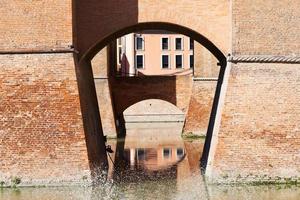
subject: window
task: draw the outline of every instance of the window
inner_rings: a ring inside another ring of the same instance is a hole
[[[162,39],[162,50],[169,50],[169,38],[165,37],[163,38]]]
[[[176,68],[183,68],[183,55],[176,55],[175,58],[175,64]]]
[[[189,57],[190,61],[189,59],[190,63],[189,61],[190,65],[190,68],[193,69],[194,67],[194,55],[190,55],[190,59]]]
[[[169,148],[164,148],[163,151],[163,157],[166,158],[171,158],[172,150]]]
[[[177,153],[177,158],[182,158],[184,155],[184,150],[181,148],[177,148],[176,155]]]
[[[144,55],[136,55],[136,68],[139,69],[143,69],[144,67]]]
[[[190,39],[190,48],[189,46],[190,50],[192,50],[194,49],[194,40]]]
[[[175,49],[178,50],[183,50],[183,38],[175,38]]]
[[[142,36],[136,36],[136,50],[144,50],[144,40]]]
[[[137,159],[138,161],[143,160],[145,160],[146,156],[146,152],[145,149],[139,149],[141,148],[137,149],[136,148],[136,153]]]
[[[122,55],[123,55],[122,51],[122,47],[118,47],[118,51],[119,55],[118,56],[119,64],[121,64],[122,60]]]
[[[162,55],[162,66],[160,66],[164,69],[170,68],[169,67],[169,63],[170,65],[169,60],[169,55]]]

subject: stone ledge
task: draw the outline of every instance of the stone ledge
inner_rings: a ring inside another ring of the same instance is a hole
[[[300,64],[300,57],[298,56],[285,56],[267,55],[243,55],[241,56],[228,56],[227,60],[229,61],[227,62],[238,63],[281,63],[296,64]]]

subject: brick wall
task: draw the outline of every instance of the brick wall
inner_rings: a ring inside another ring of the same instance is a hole
[[[198,78],[200,77],[203,78],[218,78],[220,67],[217,65],[219,62],[209,50],[208,50],[203,46],[197,42],[195,42],[194,45],[194,76]]]
[[[107,48],[106,46],[105,48],[98,52],[96,56],[91,60],[91,62],[93,73],[94,78],[103,78],[108,77],[108,60],[107,53],[108,55]]]
[[[204,80],[200,81],[194,81],[188,109],[186,117],[186,120],[184,128],[184,132],[187,133],[192,132],[193,134],[202,135],[206,135],[212,106],[213,101],[215,93],[216,83],[216,81],[207,80],[209,81],[207,81]]]
[[[129,1],[125,0],[110,1],[98,0],[78,0],[74,5],[73,20],[71,1],[23,1],[15,0],[8,2],[0,0],[0,25],[1,43],[0,50],[11,51],[37,49],[50,49],[65,48],[74,42],[81,55],[105,36],[125,27],[139,23],[152,21],[169,22],[188,27],[204,35],[226,54],[232,49],[233,55],[283,55],[300,56],[299,12],[300,2],[292,0],[279,1],[265,0],[232,0],[232,21],[230,21],[230,1],[224,0],[203,1],[173,0],[160,1],[152,0]],[[36,54],[34,55],[1,55],[0,89],[1,141],[1,177],[8,179],[12,176],[22,176],[24,180],[60,177],[63,180],[78,179],[89,170],[86,146],[81,116],[85,116],[85,120],[95,125],[100,122],[95,114],[90,120],[89,114],[80,112],[77,84],[75,79],[74,60],[70,54]],[[223,180],[228,177],[234,180],[239,177],[253,179],[264,177],[274,179],[278,176],[288,178],[299,177],[299,97],[299,64],[233,64],[229,77],[228,88],[224,104],[220,132],[214,139],[213,157],[209,165],[212,177]],[[176,102],[184,102],[179,107],[187,110],[188,101],[184,95],[175,98]],[[176,82],[174,92],[185,91],[184,86]],[[83,108],[91,111],[95,102],[85,104]],[[89,70],[80,69],[78,73],[89,74]],[[230,43],[230,28],[232,22],[232,43]],[[88,79],[79,83],[90,83]],[[86,102],[89,97],[82,97]]]
[[[300,65],[288,64],[245,64],[233,64],[230,74],[226,98],[222,114],[222,118],[220,130],[218,136],[215,154],[211,164],[211,177],[217,181],[247,181],[251,180],[260,181],[284,181],[284,178],[298,179],[300,170],[300,158],[299,154],[300,144],[299,124],[300,108],[300,96],[299,87]]]
[[[213,101],[216,83],[216,81],[193,81],[191,76],[175,76],[173,77],[140,77],[136,78],[132,77],[116,78],[113,82],[111,87],[116,116],[122,116],[123,111],[134,104],[146,99],[161,99],[169,102],[176,106],[184,113],[185,113],[186,119],[184,130],[185,133],[192,132],[196,134],[205,135],[206,133]]]
[[[233,54],[244,55],[299,55],[300,53],[300,14],[299,10],[300,6],[300,1],[290,0],[275,1],[273,0],[233,0],[232,20],[233,24],[232,34],[233,42]]]
[[[1,17],[0,26],[0,50],[43,49],[48,49],[67,48],[69,44],[72,45],[72,9],[71,0],[62,0],[58,1],[54,0],[25,1],[19,0],[0,0],[0,19]]]
[[[115,118],[113,108],[113,102],[111,96],[111,92],[108,79],[95,79],[95,83],[99,108],[99,112],[100,112],[103,134],[112,137],[116,137],[117,135],[115,122]]]
[[[192,76],[182,76],[174,77],[176,76],[163,77],[159,77],[153,76],[151,77],[127,77],[117,78],[113,81],[112,86],[112,91],[113,99],[115,106],[116,114],[121,115],[125,109],[129,107],[134,104],[147,99],[161,99],[169,102],[176,106],[186,114],[191,94],[192,86]]]
[[[78,90],[75,72],[75,68],[72,54],[35,54],[33,55],[1,55],[0,69],[0,171],[0,179],[8,181],[14,176],[21,177],[23,183],[34,181],[35,183],[45,184],[50,182],[55,183],[59,181],[78,181],[85,175],[89,175],[89,163],[88,159],[79,100]]]
[[[299,64],[259,63],[233,63],[228,79],[228,85],[221,116],[220,132],[214,134],[207,171],[209,176],[212,180],[221,182],[238,181],[278,181],[299,180],[300,168],[300,162],[299,151],[300,147],[299,126],[299,103],[300,95],[299,88],[300,84],[299,79],[300,71]],[[300,42],[299,33],[299,14],[300,2],[291,0],[281,1],[268,1],[233,0],[233,30],[232,41],[233,55],[267,55],[300,56],[299,47]]]
[[[117,136],[114,113],[113,108],[113,103],[111,97],[111,90],[109,81],[108,76],[109,78],[109,74],[108,72],[109,66],[107,54],[108,54],[107,50],[108,50],[106,46],[104,49],[103,49],[95,56],[91,62],[92,66],[94,79],[96,90],[98,103],[100,114],[102,126],[103,131],[104,135],[108,135],[112,137],[113,137]]]
[[[98,42],[107,35],[111,34],[116,31],[129,26],[134,25],[140,22],[152,22],[156,21],[161,22],[169,22],[188,27],[202,34],[214,43],[225,53],[227,53],[229,46],[229,35],[230,31],[229,10],[230,9],[228,0],[213,0],[208,2],[203,0],[192,1],[188,0],[168,0],[164,1],[154,0],[135,0],[131,1],[121,0],[114,1],[94,0],[80,0],[75,3],[76,19],[76,29],[75,34],[77,38],[77,46],[81,53],[81,55],[89,48]],[[158,12],[159,10],[163,10],[163,12]]]

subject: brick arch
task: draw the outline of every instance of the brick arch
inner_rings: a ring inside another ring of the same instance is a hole
[[[148,77],[123,77],[117,78],[111,82],[111,87],[112,97],[114,102],[115,112],[117,116],[122,116],[124,111],[129,107],[141,101],[149,99],[158,99],[163,100],[172,104],[177,107],[184,112],[188,106],[188,101],[185,103],[177,99],[182,99],[186,96],[190,96],[191,87],[192,85],[187,81],[183,80],[182,82],[186,83],[185,88],[188,88],[180,93],[175,91],[178,86],[176,77],[172,76],[165,77],[161,76],[150,76]]]
[[[99,114],[99,109],[97,101],[97,97],[91,64],[91,61],[98,52],[110,43],[123,35],[134,32],[145,30],[152,30],[154,29],[165,30],[185,35],[195,40],[211,52],[218,60],[221,67],[212,108],[210,116],[206,140],[202,158],[203,168],[206,168],[206,164],[210,147],[219,101],[219,97],[223,80],[225,70],[227,63],[227,59],[221,50],[210,40],[206,37],[195,30],[181,25],[167,22],[143,22],[120,29],[105,36],[92,45],[85,51],[79,52],[77,67],[77,77],[79,88],[80,98],[85,130],[90,132],[90,129],[97,129],[100,133],[100,137],[103,137],[103,132],[101,124],[101,118]],[[120,106],[116,113],[123,124],[124,120],[118,110],[122,110],[127,106]],[[119,105],[115,101],[114,105]],[[154,99],[154,96],[150,97]],[[91,118],[92,114],[94,118]]]
[[[165,30],[174,32],[182,34],[192,38],[199,43],[209,50],[218,60],[221,66],[226,66],[226,58],[222,51],[210,40],[206,37],[198,32],[190,28],[177,24],[166,22],[143,22],[137,24],[126,27],[114,32],[109,34],[105,36],[99,40],[85,51],[84,53],[80,54],[81,58],[79,62],[88,62],[93,59],[93,58],[99,51],[105,47],[111,42],[124,35],[134,32],[145,30]]]
[[[208,1],[202,0],[193,1],[187,0],[169,0],[165,1],[157,0],[132,0],[128,1],[124,0],[109,1],[101,0],[76,0],[73,5],[73,22],[75,25],[73,32],[74,43],[81,56],[85,54],[91,46],[102,40],[108,35],[112,34],[127,27],[134,26],[145,23],[158,22],[163,22],[177,25],[191,29],[204,35],[220,48],[225,55],[230,50],[230,40],[228,39],[231,32],[230,7],[230,1],[226,0],[212,0]]]

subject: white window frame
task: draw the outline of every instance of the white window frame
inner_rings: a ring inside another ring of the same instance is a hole
[[[141,35],[137,34],[136,36],[135,34],[135,50],[138,51],[144,51],[145,49],[145,39],[143,35]],[[142,38],[142,49],[137,49],[137,40],[138,38]]]
[[[122,60],[121,62],[122,59],[122,55],[123,55],[122,53],[120,61],[119,59],[119,54],[124,52],[122,51],[123,47],[123,41],[122,40],[124,36],[123,36],[117,39],[117,46],[116,44],[117,48],[117,58],[118,62],[116,62],[120,65],[122,64]],[[119,48],[121,48],[121,53],[119,49]],[[121,44],[119,44],[120,41]]]
[[[184,69],[184,57],[183,53],[178,53],[174,55],[174,63],[175,69]],[[178,56],[178,55],[182,56],[182,67],[181,68],[177,68],[176,65],[176,56]]]
[[[170,54],[164,53],[160,55],[162,56],[160,58],[161,62],[161,69],[166,70],[171,69],[171,58]],[[163,61],[162,57],[164,56],[168,56],[168,66],[169,64],[168,68],[163,68]]]
[[[183,51],[184,49],[184,37],[180,36],[181,37],[176,36],[178,37],[175,37],[174,42],[174,50],[177,51]],[[181,49],[176,49],[176,39],[181,39]]]
[[[123,52],[122,51],[122,46],[118,46],[117,49],[117,54],[118,64],[121,65],[122,63]],[[119,60],[119,56],[121,52],[121,60],[120,58]],[[121,51],[120,50],[121,47]]]
[[[117,39],[117,46],[122,46],[122,37],[121,37]]]
[[[190,57],[190,56],[194,56],[194,54],[190,53],[192,54],[189,54],[188,64],[188,68],[191,69],[193,69],[195,66],[195,56],[194,59],[194,64],[193,68],[191,68]]]
[[[170,51],[171,47],[170,46],[170,37],[168,36],[164,36],[162,37],[161,38],[160,47],[162,51]],[[168,49],[163,49],[163,39],[166,38],[168,39]]]
[[[145,55],[141,53],[137,53],[135,56],[135,69],[137,70],[141,70],[145,69]],[[142,56],[143,58],[143,67],[141,68],[137,68],[137,56]]]

